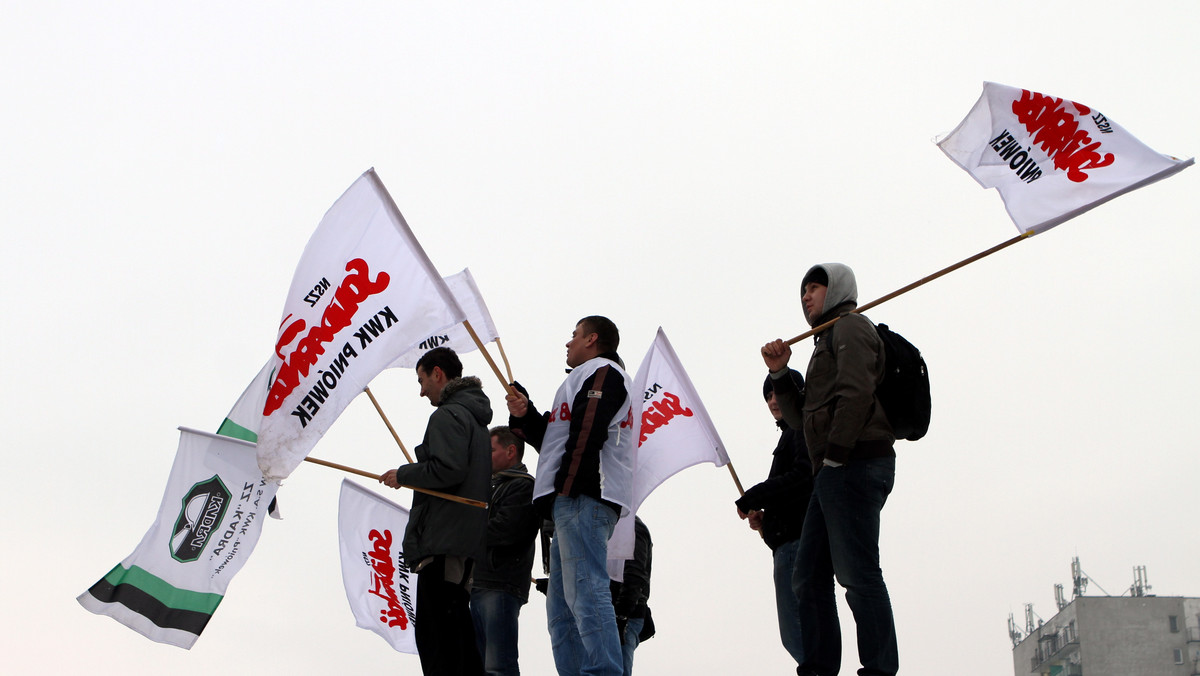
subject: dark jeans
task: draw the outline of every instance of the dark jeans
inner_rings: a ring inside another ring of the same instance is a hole
[[[473,589],[470,594],[471,613],[474,619],[479,651],[483,658],[485,672],[489,676],[519,676],[518,653],[518,620],[523,600],[505,591],[486,589]]]
[[[801,537],[793,585],[799,600],[804,660],[797,673],[818,676],[835,676],[839,672],[841,660],[841,635],[835,600],[834,577],[846,590],[846,598],[855,620],[861,668],[857,671],[860,676],[892,676],[898,671],[898,647],[890,599],[879,564],[880,512],[894,485],[895,457],[850,462],[840,467],[825,467],[817,474]]]
[[[427,675],[450,676],[464,675],[481,676],[484,672],[481,658],[476,644],[473,621],[469,609],[469,594],[462,584],[445,581],[445,559],[438,555],[419,572],[417,583],[417,614],[414,631],[423,674]]]

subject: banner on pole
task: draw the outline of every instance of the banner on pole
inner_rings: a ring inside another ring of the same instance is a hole
[[[632,397],[640,404],[640,414],[635,416],[634,433],[637,437],[633,477],[632,509],[628,515],[620,519],[609,542],[609,576],[619,580],[624,560],[632,557],[634,544],[633,518],[639,507],[652,491],[676,473],[694,465],[708,462],[720,467],[729,463],[728,455],[711,419],[664,331],[660,327],[652,344],[636,373]]]
[[[229,582],[249,558],[261,534],[262,520],[279,484],[267,481],[258,469],[253,445],[242,441],[180,427],[180,442],[156,520],[132,554],[76,599],[91,612],[108,616],[155,641],[190,649],[221,602]]]
[[[1073,101],[985,81],[983,93],[965,119],[937,145],[983,187],[997,189],[1014,224],[1022,232],[1040,233],[1121,195],[1177,173],[1194,163],[1193,159],[1182,160],[1155,152],[1098,110]]]
[[[267,392],[258,435],[258,463],[267,479],[283,479],[297,467],[354,397],[363,391],[372,379],[398,357],[430,336],[466,318],[373,170],[364,173],[330,208],[309,241],[298,264],[283,310],[273,361],[274,375]]]
[[[380,635],[397,651],[416,654],[415,630],[417,574],[409,570],[402,548],[403,535],[409,519],[408,510],[348,480],[343,479],[339,503],[339,545],[344,586],[357,626]]]

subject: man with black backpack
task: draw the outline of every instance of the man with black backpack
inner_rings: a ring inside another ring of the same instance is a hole
[[[815,476],[813,491],[802,531],[793,582],[799,601],[804,660],[796,672],[802,676],[830,676],[839,672],[841,661],[841,639],[834,592],[834,577],[846,588],[846,597],[856,622],[862,676],[893,676],[898,670],[898,647],[890,599],[879,564],[880,512],[893,486],[895,473],[894,434],[876,394],[885,372],[884,345],[871,321],[853,311],[857,306],[857,287],[852,269],[839,263],[812,266],[802,280],[802,301],[807,322],[815,328],[837,321],[815,334],[815,346],[808,365],[805,391],[801,393],[787,373],[791,348],[780,339],[767,344],[760,350],[771,375],[778,403],[788,424],[803,428]]]

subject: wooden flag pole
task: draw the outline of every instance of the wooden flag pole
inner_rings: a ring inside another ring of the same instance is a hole
[[[455,502],[485,509],[488,507],[488,503],[437,491],[405,485],[400,486],[418,492]],[[353,468],[343,465],[311,457],[305,457],[305,461],[380,481],[380,475]]]
[[[514,381],[512,370],[499,337],[494,340],[497,346],[501,357],[505,365],[509,384]]]
[[[514,390],[504,378],[498,367],[471,325],[469,320],[464,320],[463,324],[466,329],[504,388],[508,395],[514,394]]]
[[[871,302],[857,308],[851,313],[861,313],[956,270],[1026,239],[1033,235],[1033,231],[1027,231],[1015,237],[987,250],[977,254],[908,285]],[[840,316],[820,325],[796,337],[786,341],[786,345],[792,345],[806,338],[823,331],[838,321]]]
[[[375,408],[402,451],[406,459],[410,464],[414,462],[388,418],[373,395],[368,386],[364,390],[370,399]]]
[[[731,461],[726,464],[740,495],[744,495],[745,492],[738,476],[733,466]]]

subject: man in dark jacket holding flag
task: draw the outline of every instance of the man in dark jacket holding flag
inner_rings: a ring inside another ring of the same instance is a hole
[[[812,491],[813,474],[802,432],[789,426],[784,420],[776,398],[772,379],[767,375],[763,392],[767,405],[781,432],[766,480],[750,488],[735,503],[740,518],[749,520],[750,528],[759,531],[773,555],[777,613],[781,642],[799,665],[804,661],[797,596],[793,590],[792,581],[805,516]],[[802,375],[793,369],[787,371],[798,391],[803,391],[804,383]]]
[[[817,333],[808,366],[805,391],[801,394],[787,375],[791,348],[780,339],[761,348],[785,420],[794,427],[802,424],[815,474],[813,492],[805,519],[793,582],[800,606],[804,659],[797,672],[802,676],[833,676],[841,666],[841,640],[834,590],[834,578],[846,588],[846,598],[855,619],[862,676],[893,676],[898,670],[898,646],[890,598],[880,567],[879,540],[881,510],[895,482],[894,435],[876,393],[885,373],[884,346],[870,320],[852,311],[857,307],[857,288],[853,271],[843,264],[814,265],[802,279],[802,301],[807,322],[815,329],[837,318],[837,322]]]
[[[406,559],[418,574],[415,636],[423,673],[433,675],[484,674],[469,608],[469,588],[473,565],[484,556],[488,513],[482,508],[416,492],[403,542]],[[396,489],[402,485],[434,490],[482,502],[488,499],[491,471],[488,426],[493,414],[478,377],[462,377],[462,363],[452,349],[440,347],[423,354],[416,367],[420,392],[437,409],[430,417],[422,443],[415,450],[417,462],[384,472],[379,481]]]

